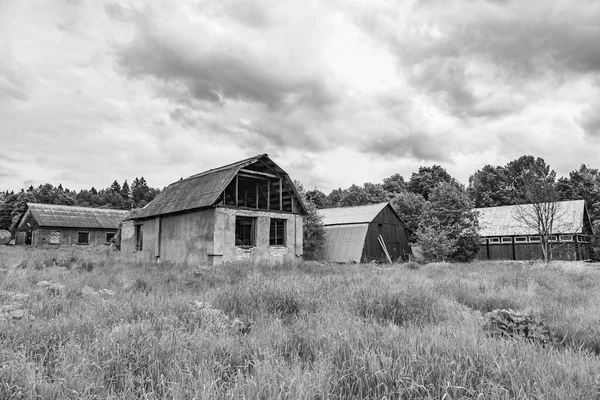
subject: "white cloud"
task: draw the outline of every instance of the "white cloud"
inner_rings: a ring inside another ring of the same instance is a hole
[[[600,4],[585,0],[575,8],[571,2],[461,1],[410,1],[399,4],[382,0],[333,2],[260,0],[116,2],[57,1],[0,2],[0,105],[0,189],[18,189],[28,182],[37,184],[49,182],[75,188],[108,186],[113,180],[145,176],[149,184],[161,187],[183,176],[266,151],[296,179],[324,191],[383,178],[399,171],[407,178],[422,165],[441,164],[462,181],[485,164],[503,164],[525,153],[542,157],[562,175],[585,162],[595,166],[600,134],[598,73],[600,65],[598,17]],[[565,157],[567,147],[574,155]]]

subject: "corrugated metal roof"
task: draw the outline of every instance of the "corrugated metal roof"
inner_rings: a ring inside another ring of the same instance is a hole
[[[523,207],[523,211],[532,210],[531,205],[514,205],[510,206],[503,206],[484,208],[477,208],[474,210],[479,212],[480,235],[485,237],[494,236],[535,235],[536,231],[518,218],[519,214],[519,207]],[[582,233],[583,229],[585,204],[584,200],[567,201],[557,202],[557,213],[553,230],[556,233]]]
[[[390,203],[385,202],[360,206],[333,208],[323,209],[319,210],[323,217],[323,224],[326,226],[331,225],[346,224],[369,223]]]
[[[130,212],[125,210],[102,209],[49,204],[27,203],[28,210],[35,219],[39,226],[46,227],[90,228],[117,229],[119,224]]]
[[[363,223],[361,224],[352,224],[325,226],[325,242],[322,251],[323,258],[328,261],[333,262],[346,263],[353,262],[360,263],[369,223]]]
[[[178,212],[213,206],[231,181],[241,169],[260,160],[265,161],[272,168],[279,173],[292,189],[300,207],[301,212],[305,214],[306,210],[288,175],[269,158],[267,154],[260,154],[253,157],[197,174],[173,183],[162,191],[146,206],[132,215],[130,219],[140,219]]]

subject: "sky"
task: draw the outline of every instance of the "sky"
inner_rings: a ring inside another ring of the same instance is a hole
[[[465,185],[470,175],[487,164],[502,165],[525,154],[541,157],[562,176],[584,164],[600,168],[600,2],[593,0],[455,0],[205,0],[151,1],[59,0],[0,0],[0,190],[16,190],[49,182],[76,190],[92,187],[106,188],[114,181],[144,176],[150,186],[161,188],[180,178],[264,152],[306,188],[329,192],[335,188],[375,182],[398,172],[407,179],[421,166],[440,165]]]

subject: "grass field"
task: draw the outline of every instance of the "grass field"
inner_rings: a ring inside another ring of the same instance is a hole
[[[193,268],[170,264],[144,265],[122,260],[120,254],[99,249],[85,252],[71,249],[40,250],[0,247],[0,399],[114,398],[177,399],[259,398],[318,399],[374,398],[433,399],[589,399],[600,398],[600,265],[575,263],[536,264],[498,263],[403,265],[380,267],[373,265],[323,265],[310,262],[285,265],[230,264],[218,267]],[[486,312],[501,308],[526,310],[549,327],[555,339],[551,344],[488,336],[483,328]]]

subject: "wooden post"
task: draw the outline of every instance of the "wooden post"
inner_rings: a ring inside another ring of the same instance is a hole
[[[239,206],[238,202],[239,194],[238,189],[239,191],[239,179],[238,175],[236,175],[236,179],[235,194],[235,203],[236,207]]]
[[[283,211],[283,198],[282,194],[283,190],[282,185],[282,180],[280,177],[279,182],[279,210],[282,211]]]
[[[260,182],[256,181],[256,209],[259,209],[259,183]]]
[[[271,181],[268,181],[267,196],[267,210],[270,210],[270,191]]]

